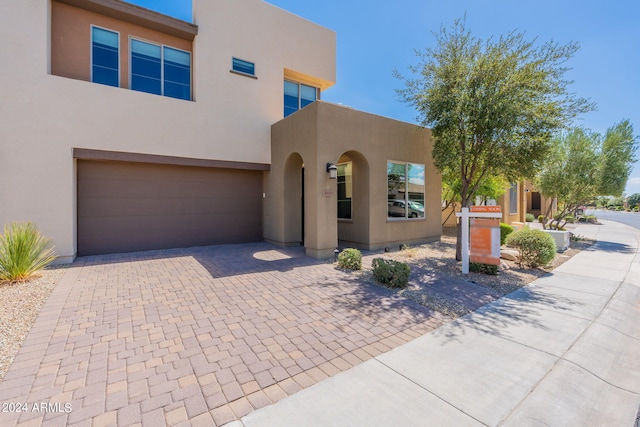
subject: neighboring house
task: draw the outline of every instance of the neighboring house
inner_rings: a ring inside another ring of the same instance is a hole
[[[555,199],[549,199],[541,195],[537,190],[533,184],[528,181],[521,181],[516,183],[512,183],[502,196],[497,201],[493,201],[489,203],[501,206],[502,217],[501,221],[508,224],[518,223],[522,223],[526,222],[526,213],[532,213],[536,219],[541,214],[545,215],[551,203],[552,211],[554,215],[557,209]],[[441,215],[443,226],[452,227],[456,225],[456,220],[450,209],[443,209]]]
[[[308,255],[327,258],[339,244],[371,249],[438,239],[441,233],[439,210],[441,182],[431,158],[432,141],[430,130],[319,101],[322,93],[336,81],[336,33],[260,0],[193,0],[193,23],[182,21],[117,0],[4,0],[0,6],[0,54],[5,60],[0,70],[0,223],[29,220],[38,224],[42,232],[54,239],[60,262],[70,262],[77,256],[203,245],[266,240],[281,245],[305,245]],[[392,198],[406,203],[405,213],[387,209]],[[423,214],[414,218],[409,205],[423,204]],[[334,165],[337,169],[337,180],[329,177]]]

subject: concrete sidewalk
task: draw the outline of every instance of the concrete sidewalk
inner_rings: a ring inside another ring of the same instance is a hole
[[[488,305],[473,313],[276,403],[249,414],[227,426],[261,427],[272,426],[497,426],[634,426],[640,399],[640,231],[618,223],[605,221],[604,225],[584,225],[575,230],[577,234],[598,239],[596,246],[582,252],[556,270],[553,274]]]

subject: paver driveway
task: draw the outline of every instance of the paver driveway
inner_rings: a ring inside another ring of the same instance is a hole
[[[146,252],[83,258],[75,262],[52,293],[0,387],[0,402],[26,403],[27,412],[0,413],[0,425],[72,425],[193,425],[220,426],[349,368],[434,329],[448,320],[439,314],[398,297],[384,289],[358,280],[356,275],[338,271],[330,264],[305,257],[301,248],[282,249],[263,243]]]

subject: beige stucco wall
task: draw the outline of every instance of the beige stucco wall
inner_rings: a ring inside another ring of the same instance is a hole
[[[194,19],[200,30],[194,41],[193,72],[195,102],[184,101],[52,75],[50,59],[50,24],[51,2],[47,0],[3,0],[0,4],[0,57],[7,58],[0,70],[0,225],[19,220],[35,221],[44,233],[54,239],[59,255],[69,260],[76,254],[75,198],[76,173],[72,151],[73,147],[196,158],[266,163],[271,161],[270,126],[283,117],[283,77],[285,68],[316,77],[328,85],[335,80],[335,33],[259,0],[193,0]],[[229,72],[232,55],[255,62],[258,79],[245,78]]]
[[[289,191],[295,189],[285,177],[296,176],[290,167],[301,167],[300,163],[286,163],[299,155],[304,163],[304,216],[305,228],[304,243],[309,255],[320,257],[331,256],[338,243],[338,235],[347,245],[370,249],[377,249],[402,243],[417,243],[439,238],[441,232],[440,213],[441,179],[434,166],[431,155],[432,143],[430,131],[413,125],[318,101],[272,126],[272,164],[266,189],[265,210],[265,236],[268,240],[282,244],[299,244],[301,237],[298,221],[300,196]],[[425,219],[400,220],[388,219],[387,188],[387,160],[425,164]],[[326,170],[327,162],[337,163],[345,154],[354,162],[353,221],[337,221],[337,180],[330,180]]]

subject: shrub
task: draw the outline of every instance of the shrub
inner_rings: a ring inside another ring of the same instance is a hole
[[[360,251],[356,249],[351,248],[347,248],[340,253],[338,257],[338,267],[343,269],[352,270],[362,270],[362,255]]]
[[[0,281],[18,281],[25,280],[34,273],[42,269],[52,262],[55,258],[55,254],[51,243],[51,239],[42,236],[35,225],[29,222],[23,223],[19,222],[4,226],[4,235],[0,235]]]
[[[587,222],[592,223],[597,223],[598,219],[595,215],[588,215],[585,217]]]
[[[538,217],[538,221],[539,223],[543,223],[545,218],[545,216],[543,215],[539,215]]]
[[[535,229],[529,229],[525,228],[517,231],[508,236],[506,243],[510,246],[515,247],[519,253],[517,264],[522,267],[529,267],[533,268],[546,265],[554,258],[556,251],[556,245],[551,235],[543,231]]]
[[[514,231],[514,227],[508,224],[504,223],[500,223],[500,246],[504,245],[507,237],[510,234]]]
[[[534,215],[530,213],[527,213],[526,216],[526,222],[533,222],[535,219]]]
[[[373,274],[376,280],[382,284],[386,285],[393,288],[402,288],[407,286],[410,273],[410,268],[408,264],[403,263],[391,260],[387,260],[380,258],[375,258],[372,263],[373,269]]]
[[[497,275],[498,273],[498,265],[479,263],[475,263],[471,262],[469,268],[471,272],[482,273],[489,275]]]
[[[567,216],[566,218],[565,216],[565,220],[567,223],[571,223],[572,224],[576,222],[575,217],[571,216]]]

